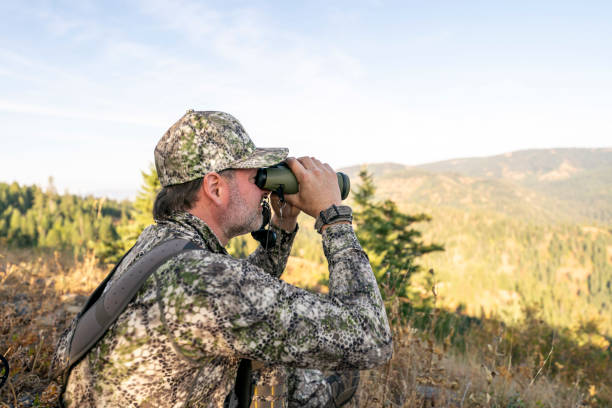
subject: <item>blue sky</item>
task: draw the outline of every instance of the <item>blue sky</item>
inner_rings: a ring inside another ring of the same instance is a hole
[[[45,185],[51,175],[60,191],[131,197],[141,184],[140,171],[153,161],[153,148],[165,130],[189,108],[229,111],[241,121],[257,145],[265,147],[286,146],[293,155],[315,155],[335,167],[389,161],[412,165],[451,158],[490,155],[529,148],[612,147],[612,2],[505,1],[313,1],[309,2],[183,1],[167,2],[153,1],[0,2],[0,112],[0,181]]]

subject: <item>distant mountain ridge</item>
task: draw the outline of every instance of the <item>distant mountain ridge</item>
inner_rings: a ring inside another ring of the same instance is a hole
[[[456,159],[415,166],[409,166],[392,163],[368,164],[368,168],[375,178],[381,195],[410,207],[415,204],[431,207],[446,206],[468,210],[482,210],[493,211],[532,220],[564,222],[597,223],[608,224],[612,222],[612,148],[588,149],[556,149],[526,150],[488,157]],[[358,183],[358,173],[362,165],[341,169]]]
[[[473,177],[504,178],[517,181],[524,180],[537,180],[541,182],[552,182],[569,178],[578,173],[612,168],[612,148],[560,148],[558,149],[536,149],[511,152],[500,155],[477,158],[454,159],[420,165],[419,168],[434,172],[454,172]]]

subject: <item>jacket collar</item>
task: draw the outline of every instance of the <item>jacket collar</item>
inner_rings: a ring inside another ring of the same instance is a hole
[[[176,225],[180,230],[190,235],[194,235],[199,238],[198,241],[203,241],[204,245],[212,252],[216,253],[229,254],[225,248],[219,241],[215,234],[205,222],[199,218],[185,211],[180,211],[174,213],[166,219],[162,221]]]

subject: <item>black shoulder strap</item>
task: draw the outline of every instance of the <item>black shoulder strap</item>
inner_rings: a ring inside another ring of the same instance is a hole
[[[160,265],[173,256],[187,250],[202,249],[190,241],[183,239],[173,239],[160,244],[144,255],[119,278],[113,284],[105,294],[104,289],[114,274],[118,266],[128,253],[126,253],[112,271],[91,295],[82,311],[79,313],[78,322],[71,342],[69,366],[71,368],[89,351],[124,310],[140,289],[146,280]]]
[[[251,404],[253,394],[252,375],[252,361],[247,359],[242,359],[239,365],[234,389],[239,403],[238,408],[249,408]]]
[[[252,361],[247,359],[241,359],[237,371],[235,383],[234,387],[230,393],[226,397],[224,401],[223,408],[248,408],[251,406],[254,390],[252,379]]]

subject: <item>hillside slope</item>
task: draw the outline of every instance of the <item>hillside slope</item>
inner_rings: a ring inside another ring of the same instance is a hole
[[[449,173],[465,175],[473,178],[503,180],[531,189],[536,190],[570,206],[576,220],[590,219],[598,222],[609,223],[612,219],[612,148],[602,148],[600,149],[556,149],[519,151],[491,157],[458,159],[422,165],[420,169],[435,173]]]
[[[419,226],[427,240],[444,244],[447,251],[426,256],[424,266],[436,270],[441,301],[451,308],[459,307],[472,315],[496,313],[508,320],[518,319],[527,304],[542,309],[549,323],[572,328],[592,322],[601,333],[612,334],[612,197],[612,149],[555,149],[517,152],[493,157],[453,160],[413,167],[390,163],[367,165],[378,189],[377,196],[381,199],[391,198],[406,212],[425,212],[434,217],[430,223]],[[357,185],[360,165],[343,169]]]

